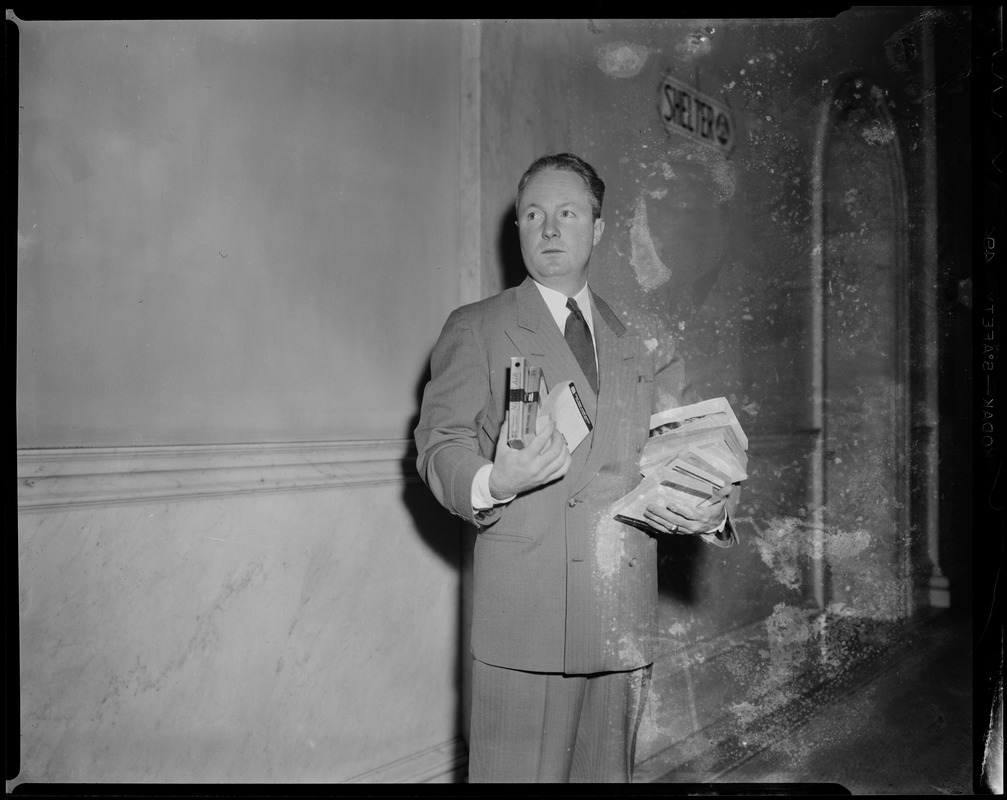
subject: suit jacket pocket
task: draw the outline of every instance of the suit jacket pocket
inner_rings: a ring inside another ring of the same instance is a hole
[[[478,538],[484,541],[525,544],[535,542],[534,538],[520,533],[508,531],[500,531],[493,529],[494,530],[479,531]]]

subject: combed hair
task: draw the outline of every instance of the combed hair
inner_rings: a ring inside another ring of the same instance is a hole
[[[593,219],[600,219],[605,190],[605,184],[591,165],[579,157],[570,153],[546,154],[535,160],[528,168],[522,176],[518,185],[516,208],[520,206],[521,196],[529,180],[536,174],[546,169],[556,169],[574,172],[582,178],[590,196]]]

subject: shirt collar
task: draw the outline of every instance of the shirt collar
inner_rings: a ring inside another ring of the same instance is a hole
[[[553,289],[533,280],[548,308],[560,331],[564,331],[569,311],[566,306],[568,295]],[[581,311],[593,336],[594,330],[590,293],[587,283],[573,298]]]

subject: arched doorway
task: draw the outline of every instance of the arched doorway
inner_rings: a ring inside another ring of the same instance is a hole
[[[911,606],[909,483],[909,339],[906,194],[897,136],[881,90],[865,78],[852,76],[842,80],[820,120],[815,167],[816,193],[816,272],[820,284],[816,299],[817,346],[816,363],[819,438],[814,492],[818,516],[816,594],[823,607],[845,614],[880,619],[905,617]]]

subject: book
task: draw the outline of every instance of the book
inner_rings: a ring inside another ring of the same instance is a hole
[[[727,485],[734,482],[727,473],[719,469],[707,458],[703,458],[702,454],[691,450],[676,458],[677,470],[709,484],[718,491]]]
[[[747,479],[748,439],[725,397],[667,410],[651,416],[650,433],[639,462],[642,482],[612,506],[611,512],[617,520],[636,527],[652,530],[644,515],[647,505],[665,505],[672,499],[696,508],[715,501],[724,487]]]
[[[524,424],[522,437],[526,443],[531,440],[538,433],[537,422],[540,401],[541,370],[539,366],[529,364],[525,359],[524,417]]]
[[[647,476],[657,467],[667,463],[684,452],[692,451],[705,456],[712,461],[712,465],[724,472],[731,478],[731,483],[747,479],[747,454],[738,441],[731,426],[722,426],[692,429],[686,428],[675,430],[649,438],[641,456],[640,463],[641,474]]]
[[[726,398],[720,397],[666,410],[651,416],[649,425],[652,436],[684,428],[694,429],[717,426],[726,424],[730,426],[743,450],[748,450],[748,440],[729,403]]]
[[[523,449],[525,445],[525,427],[524,423],[525,411],[525,394],[524,389],[525,383],[526,363],[523,357],[511,357],[510,362],[508,402],[508,437],[507,444],[514,449]]]

